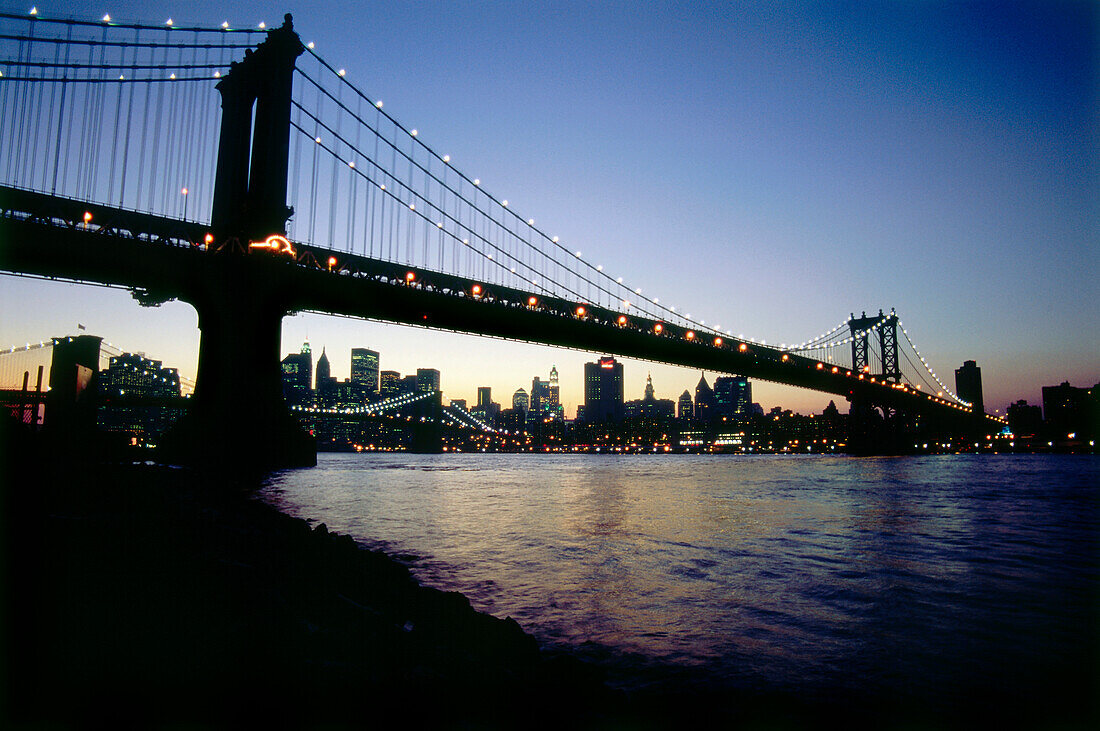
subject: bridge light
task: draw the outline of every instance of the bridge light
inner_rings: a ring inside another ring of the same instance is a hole
[[[533,218],[529,218],[527,221],[528,225],[533,226],[534,224],[534,220]]]
[[[627,319],[625,315],[620,315],[617,321],[620,326],[625,326],[627,323]]]
[[[741,343],[738,348],[740,352],[747,352],[748,350],[748,345],[745,343]]]
[[[414,137],[417,137],[418,135],[418,131],[417,129],[413,129],[410,131],[410,135]]]
[[[782,356],[782,360],[783,362],[787,362],[789,359],[789,358],[788,354],[784,353]]]
[[[583,318],[586,313],[586,308],[582,306],[578,306],[576,309],[576,316]]]
[[[342,68],[337,72],[339,77],[344,77],[346,74],[346,70]]]
[[[664,328],[663,327],[662,323],[656,323],[653,328],[655,333],[660,334],[662,333]]]
[[[596,267],[596,269],[598,272],[602,272],[603,270],[602,264],[598,264]]]
[[[212,244],[214,240],[214,236],[209,232],[205,234],[204,239],[205,244],[208,245]]]
[[[537,298],[533,296],[531,296],[528,300],[528,304],[531,308],[532,307],[536,306],[538,302]]]
[[[507,199],[505,199],[501,201],[501,205],[505,207],[507,207],[509,204]]]
[[[685,338],[690,341],[694,340],[695,339],[695,335],[694,331],[689,331],[685,334]]]
[[[355,162],[353,161],[349,161],[348,164],[349,168],[354,169],[355,167]]]
[[[717,347],[721,347],[723,343],[723,339],[720,337],[715,337],[713,341],[714,345]]]
[[[110,14],[106,14],[102,17],[102,21],[108,23],[111,21]]]
[[[170,80],[175,80],[176,78],[176,77],[175,73],[171,73],[169,77]]]
[[[410,203],[409,205],[409,209],[415,211],[415,203]]]
[[[166,22],[166,26],[172,27],[171,26],[173,25],[173,21],[170,17]]]
[[[221,78],[221,76],[220,71],[215,70],[217,71],[214,72],[214,78]]]
[[[222,29],[227,29],[229,28],[229,24],[227,20],[221,24]],[[312,44],[310,44],[309,48],[312,48]]]
[[[32,7],[29,12],[29,15],[34,16],[38,14],[38,12],[36,7]]]
[[[478,297],[482,294],[482,288],[480,284],[474,284],[471,289],[473,296]]]
[[[476,178],[475,178],[473,182],[474,185],[476,186],[480,186],[480,179]]]
[[[263,21],[261,21],[258,27],[261,29],[265,29],[266,27],[266,23]]]
[[[832,366],[831,372],[835,374],[838,373],[838,367],[834,366],[833,368]]]
[[[317,136],[319,137],[315,137],[315,143],[320,144],[322,140],[321,141],[321,137]]]
[[[376,108],[382,109],[383,105],[383,101],[378,99],[375,103]]]
[[[337,264],[337,260],[334,256],[330,256],[328,260],[328,266],[330,270]]]
[[[416,277],[415,273],[411,271],[408,271],[405,277],[406,281],[410,283],[414,281]]]
[[[91,212],[85,211],[83,215],[83,222],[87,225],[91,221],[93,217]]]
[[[442,162],[449,163],[450,161],[450,156],[446,154],[442,157]]]
[[[441,229],[444,227],[444,223],[441,221],[437,223],[437,228]]]

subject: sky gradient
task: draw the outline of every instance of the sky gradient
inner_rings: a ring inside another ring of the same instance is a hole
[[[833,326],[855,311],[895,307],[914,341],[949,387],[962,360],[975,359],[982,368],[987,409],[1001,408],[1019,397],[1038,403],[1040,387],[1067,380],[1081,387],[1099,382],[1100,158],[1097,141],[1100,14],[1093,3],[733,3],[123,2],[37,4],[43,14],[154,23],[276,25],[289,10],[304,41],[411,128],[518,212],[677,309],[769,343],[799,342]],[[352,346],[380,350],[383,369],[439,368],[446,397],[475,400],[477,385],[492,385],[495,399],[509,406],[512,392],[557,365],[569,417],[582,399],[582,364],[596,355],[317,315],[299,315],[283,321],[284,353],[309,338],[316,352],[327,347],[336,377],[347,377]],[[194,375],[198,336],[194,311],[183,303],[140,309],[125,291],[0,277],[0,347],[86,330]],[[626,397],[640,398],[650,370],[660,397],[673,398],[699,380],[699,372],[626,360]],[[820,412],[830,396],[756,382],[753,397],[764,405]],[[3,1],[0,8],[24,13],[31,5]]]

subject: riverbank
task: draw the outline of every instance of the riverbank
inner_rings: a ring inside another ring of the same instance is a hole
[[[621,712],[621,698],[604,687],[594,669],[567,657],[546,657],[515,622],[473,612],[464,596],[419,586],[404,567],[380,553],[361,549],[350,539],[281,514],[251,498],[251,484],[224,481],[168,467],[134,465],[60,466],[7,464],[5,468],[5,707],[16,725],[157,727],[174,723],[210,727],[357,727],[395,718],[414,725],[537,726],[563,724],[576,709],[596,723],[605,712]]]

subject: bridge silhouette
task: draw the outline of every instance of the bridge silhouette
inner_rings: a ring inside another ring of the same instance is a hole
[[[860,410],[935,422],[953,430],[991,428],[935,376],[893,311],[851,318],[799,345],[766,345],[685,315],[628,285],[522,217],[426,144],[299,39],[288,14],[280,29],[186,28],[0,14],[0,107],[9,123],[0,136],[0,271],[129,288],[142,305],[180,299],[197,309],[201,337],[193,405],[168,441],[184,457],[272,466],[312,463],[315,453],[283,401],[279,360],[281,318],[290,312],[315,311],[605,353],[762,379],[842,396]]]

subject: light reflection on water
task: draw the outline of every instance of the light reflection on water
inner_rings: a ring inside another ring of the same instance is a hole
[[[465,593],[477,609],[515,618],[545,646],[567,648],[611,665],[614,680],[626,688],[671,682],[771,688],[871,688],[917,695],[959,692],[975,681],[1014,685],[1089,658],[1100,583],[1098,496],[1100,460],[1090,457],[1010,456],[954,456],[899,458],[511,455],[321,455],[315,469],[284,472],[273,478],[264,497],[288,513],[310,518],[404,559],[424,583]]]

